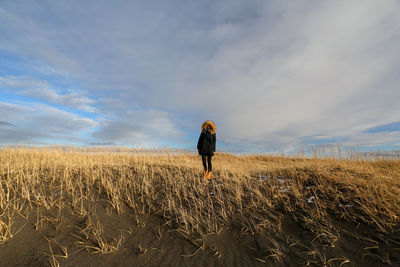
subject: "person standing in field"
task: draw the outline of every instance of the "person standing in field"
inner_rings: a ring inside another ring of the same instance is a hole
[[[212,175],[212,157],[216,149],[216,127],[213,121],[208,120],[204,122],[201,128],[202,130],[197,145],[198,154],[202,156],[202,161],[204,169],[204,173],[203,178],[210,179]]]

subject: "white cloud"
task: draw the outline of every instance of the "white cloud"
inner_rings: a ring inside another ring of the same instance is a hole
[[[81,110],[89,112],[94,112],[97,110],[91,105],[96,104],[94,100],[84,96],[82,94],[75,92],[71,92],[63,94],[57,90],[52,88],[52,87],[48,82],[20,77],[9,76],[7,77],[0,77],[0,86],[10,87],[18,90],[17,93],[23,95],[49,103],[66,106],[72,107]]]
[[[4,87],[19,88],[39,88],[43,87],[45,88],[49,86],[49,84],[45,81],[34,80],[32,79],[20,78],[12,76],[7,76],[9,77],[0,77],[0,85]]]
[[[11,123],[2,121],[0,121],[0,128],[1,126],[10,127],[15,127],[15,125]]]
[[[56,108],[41,104],[31,104],[26,102],[14,103],[10,103],[0,102],[0,111],[3,119],[15,126],[11,127],[3,127],[0,133],[0,143],[5,144],[22,143],[26,144],[39,143],[59,142],[74,143],[83,143],[90,138],[90,133],[98,126],[98,122],[92,119],[83,117],[78,115],[60,110]]]
[[[47,102],[62,105],[68,106],[85,111],[91,112],[95,112],[96,110],[92,105],[95,101],[79,94],[74,92],[65,94],[61,94],[55,90],[47,88],[40,89],[36,88],[34,89],[29,89],[21,91],[20,94],[40,99]]]
[[[343,143],[344,146],[355,147],[359,146],[370,147],[384,146],[399,145],[398,142],[400,139],[400,131],[396,131],[394,132],[371,133],[363,133],[352,136],[347,140]]]
[[[337,2],[319,3],[307,10],[298,3],[285,6],[282,17],[272,27],[267,23],[268,17],[261,15],[253,25],[253,30],[242,29],[238,34],[242,39],[231,42],[227,41],[215,55],[206,62],[199,58],[196,62],[190,61],[191,68],[187,65],[182,70],[189,79],[181,83],[186,86],[194,79],[193,74],[205,72],[202,66],[207,66],[208,79],[202,79],[188,91],[188,100],[183,105],[194,108],[219,122],[220,134],[228,140],[249,140],[261,148],[276,147],[291,147],[314,135],[329,135],[333,138],[350,137],[357,136],[370,127],[391,122],[400,121],[400,108],[395,99],[400,99],[399,80],[394,74],[400,67],[400,54],[397,49],[400,45],[399,27],[400,21],[398,2],[384,2],[369,1],[361,3],[351,3],[341,4]],[[190,97],[194,90],[195,97]]]
[[[167,142],[176,141],[183,136],[181,131],[178,129],[173,120],[167,112],[153,109],[146,110],[131,110],[118,115],[118,117],[101,121],[99,129],[92,135],[103,142],[126,144],[149,147],[159,146],[163,146],[167,145]]]

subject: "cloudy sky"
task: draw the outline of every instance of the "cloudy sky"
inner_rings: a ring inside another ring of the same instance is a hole
[[[335,144],[372,149],[400,149],[400,4],[398,0],[372,1],[315,1],[215,0],[93,1],[37,1],[1,0],[0,6],[0,144],[72,144],[85,145],[110,144],[143,147],[171,147],[195,149],[201,125],[205,120],[212,119],[217,125],[217,149],[229,151],[292,151],[315,144]]]

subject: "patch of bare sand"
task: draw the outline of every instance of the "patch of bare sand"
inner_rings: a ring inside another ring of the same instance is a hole
[[[90,215],[81,217],[64,214],[57,221],[55,211],[42,211],[38,213],[32,210],[25,218],[19,215],[15,217],[14,227],[21,230],[11,240],[0,246],[0,266],[48,266],[58,263],[62,266],[307,266],[319,266],[324,263],[328,266],[383,266],[400,264],[400,225],[391,234],[385,235],[372,226],[334,219],[337,230],[337,239],[333,244],[321,243],[294,214],[280,214],[278,223],[281,231],[269,231],[253,233],[240,227],[241,223],[232,222],[231,226],[225,228],[218,233],[213,233],[201,236],[194,233],[186,233],[173,224],[165,221],[162,216],[156,214],[138,217],[125,205],[121,214],[116,214],[105,201],[92,206]],[[86,238],[84,232],[90,232],[87,225],[95,225],[97,221],[102,225],[102,231],[99,235],[101,240],[112,246],[116,246],[119,240],[121,241],[117,251],[101,254],[99,243],[92,237]],[[37,218],[36,214],[46,214],[46,217]],[[56,261],[52,261],[53,254]],[[384,261],[390,258],[390,262]]]
[[[89,217],[63,216],[59,223],[47,221],[38,222],[34,212],[30,213],[28,219],[18,216],[14,225],[22,227],[20,231],[10,240],[6,243],[1,245],[0,252],[1,266],[49,266],[52,252],[60,266],[214,266],[227,265],[256,266],[262,264],[254,259],[252,250],[243,246],[242,242],[249,238],[240,235],[238,231],[227,230],[217,234],[213,234],[202,238],[193,234],[186,234],[165,223],[160,216],[154,215],[142,217],[136,217],[127,207],[122,214],[111,213],[107,206],[99,204],[92,210],[95,218],[99,220],[103,228],[103,238],[110,243],[122,233],[124,238],[118,250],[113,253],[102,254],[89,247],[99,245],[90,240],[86,240],[80,229],[84,229]]]

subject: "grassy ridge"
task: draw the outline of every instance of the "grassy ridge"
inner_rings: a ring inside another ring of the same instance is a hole
[[[177,231],[199,247],[199,251],[206,249],[205,236],[214,233],[219,233],[224,229],[237,229],[242,232],[265,237],[266,243],[259,248],[253,258],[262,263],[271,261],[279,265],[285,263],[292,250],[306,263],[313,263],[322,265],[353,262],[348,256],[330,254],[326,249],[334,246],[341,238],[345,229],[342,224],[364,225],[387,237],[388,247],[384,252],[370,253],[368,247],[362,252],[363,256],[376,253],[375,260],[382,263],[393,263],[400,248],[399,232],[400,212],[400,161],[392,160],[365,161],[361,160],[317,159],[263,156],[237,156],[226,154],[216,154],[213,161],[215,179],[208,181],[202,180],[200,159],[196,155],[181,153],[171,153],[167,151],[149,152],[121,149],[117,152],[97,148],[81,149],[55,147],[34,149],[6,148],[0,151],[0,244],[10,242],[26,224],[20,226],[15,224],[16,217],[22,217],[37,230],[47,223],[60,228],[66,215],[86,218],[85,224],[75,227],[76,246],[98,254],[114,253],[124,246],[124,239],[131,234],[129,230],[122,231],[110,238],[105,236],[102,221],[95,213],[95,207],[101,201],[110,214],[132,213],[138,225],[142,216],[156,216],[161,220],[161,225]],[[283,233],[289,229],[288,221],[296,222],[307,233],[309,246],[289,238],[282,244]],[[73,249],[53,239],[53,244],[60,251],[56,258],[51,245],[47,256],[51,265],[57,266],[60,259],[69,255]],[[378,242],[371,238],[372,245]],[[146,252],[140,248],[141,254]]]

